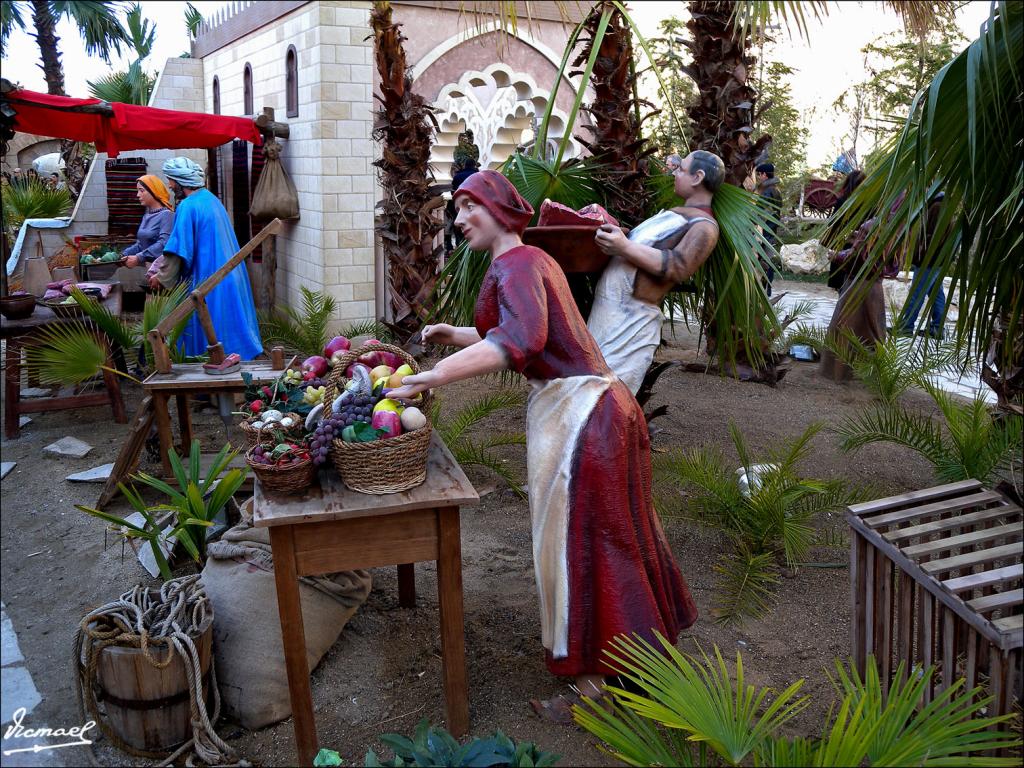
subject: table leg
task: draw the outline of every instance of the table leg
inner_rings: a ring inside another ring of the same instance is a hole
[[[439,528],[439,551],[437,563],[437,572],[443,673],[448,729],[453,736],[458,737],[467,733],[469,724],[468,701],[468,687],[465,663],[464,628],[459,511],[457,507],[437,509]]]
[[[169,395],[153,392],[153,405],[160,446],[163,473],[165,478],[173,477],[173,472],[169,460],[169,454],[173,447],[173,437],[171,431],[170,418],[168,408]]]
[[[122,395],[119,375],[107,369],[103,369],[102,376],[110,399],[113,417],[115,422],[121,424],[127,423],[127,416]],[[113,355],[108,353],[107,364],[110,369],[117,365]]]
[[[311,694],[310,672],[307,660],[303,621],[295,560],[293,526],[283,525],[269,528],[272,549],[278,605],[295,736],[299,763],[304,766],[311,766],[318,751],[318,746]]]
[[[414,564],[409,563],[397,565],[398,575],[399,605],[403,608],[416,608],[416,593]]]
[[[4,434],[7,439],[17,439],[20,433],[19,420],[19,408],[21,385],[21,358],[22,350],[20,342],[17,337],[13,336],[6,340],[6,357],[4,373]]]
[[[179,394],[175,396],[181,443],[181,447],[182,455],[188,455],[190,451],[193,434],[191,417],[189,405],[189,398],[187,394]]]

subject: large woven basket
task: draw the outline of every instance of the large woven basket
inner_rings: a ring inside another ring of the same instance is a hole
[[[311,459],[282,467],[255,463],[252,459],[252,453],[255,446],[246,453],[246,462],[256,475],[265,490],[280,493],[295,493],[303,491],[312,485],[316,475],[316,468]]]
[[[352,490],[369,494],[386,494],[407,490],[425,482],[428,449],[432,430],[429,422],[425,427],[396,437],[362,443],[347,443],[340,439],[334,439],[329,455],[343,482]],[[363,354],[375,351],[387,351],[396,354],[417,373],[421,370],[415,359],[402,349],[388,344],[366,344],[339,357],[327,380],[324,402],[331,403],[347,382],[343,372]],[[426,392],[420,408],[425,411],[430,401],[430,393]]]
[[[261,430],[254,429],[249,420],[240,422],[239,427],[246,436],[248,447],[255,447],[258,442],[266,445],[275,441],[274,433],[276,430],[271,427],[265,427]],[[285,434],[291,437],[298,437],[302,435],[304,428],[304,418],[295,413],[287,413],[283,416],[292,418],[294,423],[293,427],[283,430]]]

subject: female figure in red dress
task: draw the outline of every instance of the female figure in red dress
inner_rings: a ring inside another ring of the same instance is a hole
[[[472,377],[509,369],[525,374],[532,388],[527,413],[527,454],[534,561],[541,609],[542,639],[549,669],[555,675],[572,676],[583,695],[599,696],[604,675],[613,673],[602,653],[615,635],[636,633],[653,642],[655,630],[671,640],[696,620],[696,606],[673,558],[652,503],[649,437],[642,411],[627,387],[611,373],[574,302],[562,269],[542,249],[523,245],[520,236],[533,215],[533,210],[503,175],[487,169],[468,178],[455,195],[457,222],[473,250],[490,252],[492,259],[476,304],[475,327],[426,326],[423,341],[463,347],[430,370],[406,378],[390,397],[407,399],[427,389]]]

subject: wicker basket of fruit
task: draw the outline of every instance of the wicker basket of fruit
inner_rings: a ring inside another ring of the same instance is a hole
[[[249,447],[257,445],[277,442],[276,434],[280,433],[289,437],[300,437],[303,433],[304,419],[298,413],[283,413],[279,410],[267,409],[253,415],[238,425],[246,437]]]
[[[303,439],[292,443],[284,442],[273,445],[255,445],[246,454],[247,464],[251,467],[265,490],[280,493],[294,493],[303,491],[312,485],[316,472],[307,444]]]
[[[399,386],[403,377],[420,371],[415,359],[399,348],[379,343],[368,343],[358,349],[335,357],[322,406],[310,412],[307,427],[316,426],[311,445],[315,463],[323,463],[330,459],[344,482],[350,489],[368,494],[384,494],[403,491],[421,484],[425,479],[431,427],[421,408],[426,405],[406,407],[386,396],[389,389]],[[369,357],[376,353],[387,353],[387,358]],[[378,364],[369,369],[371,362]]]

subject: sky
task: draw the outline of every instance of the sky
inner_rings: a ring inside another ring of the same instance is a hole
[[[859,49],[878,36],[901,29],[901,22],[893,13],[882,8],[879,2],[847,2],[832,5],[829,15],[819,21],[810,21],[810,44],[783,29],[777,32],[771,55],[797,70],[791,81],[793,100],[809,130],[808,166],[813,168],[832,160],[845,145],[849,127],[848,120],[831,110],[831,105],[840,94],[853,84],[863,79],[863,59]],[[157,35],[153,53],[147,61],[150,69],[156,69],[168,58],[177,56],[189,49],[184,19],[186,2],[167,1],[142,3],[145,16],[156,24]],[[86,56],[78,35],[69,22],[62,22],[58,27],[68,94],[75,96],[88,96],[87,81],[97,79],[112,69],[101,60]],[[26,34],[16,30],[9,42],[7,56],[2,62],[3,76],[32,90],[46,91],[35,41]],[[674,14],[685,19],[686,3],[679,0],[647,0],[630,3],[631,13],[644,37],[657,37],[659,21]],[[969,40],[976,39],[981,23],[988,17],[989,3],[985,0],[974,0],[963,7],[958,15],[959,26]],[[206,17],[228,3],[201,0],[192,4]],[[126,70],[130,59],[126,56],[113,62],[113,70]]]

